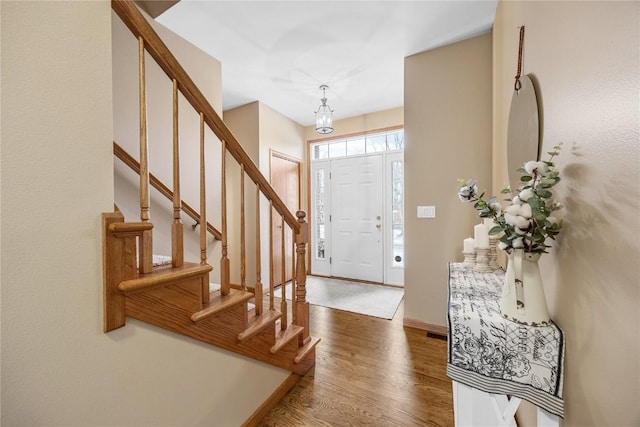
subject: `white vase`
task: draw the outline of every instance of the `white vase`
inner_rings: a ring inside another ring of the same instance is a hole
[[[550,319],[547,306],[538,263],[541,253],[526,253],[520,248],[507,253],[508,261],[503,291],[499,306],[502,315],[506,318],[523,324],[535,326],[549,323]]]

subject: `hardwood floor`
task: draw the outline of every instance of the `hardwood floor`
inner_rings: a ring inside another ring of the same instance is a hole
[[[311,334],[323,338],[316,350],[316,365],[270,412],[261,422],[259,426],[454,426],[451,381],[446,375],[447,340],[427,337],[426,332],[411,328],[402,328],[403,304],[392,321],[311,305]]]

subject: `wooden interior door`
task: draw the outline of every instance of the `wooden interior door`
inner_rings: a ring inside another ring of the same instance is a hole
[[[271,185],[289,209],[294,215],[300,208],[300,179],[301,161],[273,151],[272,150],[270,162],[270,175]],[[282,216],[273,208],[271,216],[271,225],[273,240],[273,248],[271,261],[273,266],[273,280],[275,285],[282,284],[282,260],[284,255],[285,273],[285,281],[291,280],[292,276],[292,252],[293,237],[291,231],[288,226],[284,225],[285,235],[285,250],[283,255],[282,250]]]

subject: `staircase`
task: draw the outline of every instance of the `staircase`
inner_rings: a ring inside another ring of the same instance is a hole
[[[111,7],[139,41],[140,109],[140,145],[139,162],[114,143],[114,154],[140,175],[140,222],[127,222],[118,208],[102,215],[103,229],[104,332],[125,326],[127,318],[133,318],[302,375],[315,365],[315,347],[320,340],[309,335],[309,304],[306,300],[306,245],[308,241],[308,225],[303,211],[292,214],[182,67],[131,1],[114,0]],[[282,283],[282,295],[292,294],[292,302],[283,297],[277,309],[273,295],[275,277],[270,277],[268,307],[264,305],[260,266],[260,250],[256,252],[256,276],[254,280],[246,278],[245,180],[253,183],[256,203],[256,247],[260,248],[260,202],[265,199],[282,218],[283,243],[285,228],[294,238],[294,276],[290,284]],[[149,172],[146,114],[145,51],[153,58],[173,83],[173,189],[164,185]],[[200,213],[180,199],[180,166],[177,101],[180,93],[200,116]],[[150,220],[150,183],[173,202],[171,265],[153,266],[153,225]],[[206,221],[205,132],[212,132],[221,142],[221,227],[219,231]],[[236,191],[241,198],[240,277],[239,283],[231,283],[227,233],[227,191]],[[182,211],[204,226],[200,227],[200,261],[187,263],[184,258]],[[213,267],[206,262],[207,232],[212,234],[221,242],[220,289],[211,289],[209,275]],[[226,189],[227,157],[239,163],[241,176],[238,189]]]

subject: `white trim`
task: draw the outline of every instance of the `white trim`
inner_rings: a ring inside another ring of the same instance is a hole
[[[507,395],[487,393],[454,380],[452,380],[455,427],[491,426],[502,427],[517,427],[515,415],[522,400],[516,397],[508,397]],[[550,413],[538,406],[537,411],[537,427],[559,427],[559,417]]]

